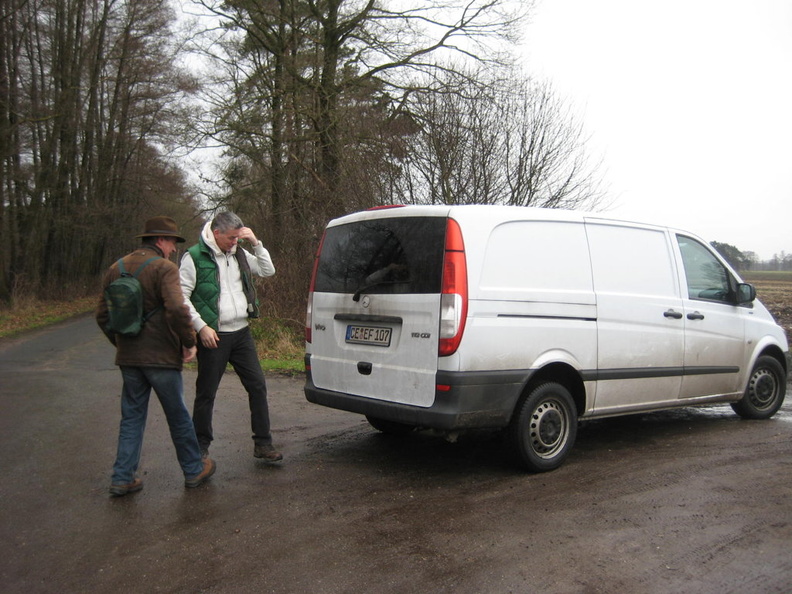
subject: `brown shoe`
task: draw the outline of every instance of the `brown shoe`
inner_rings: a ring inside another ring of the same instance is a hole
[[[283,457],[282,453],[278,452],[271,444],[265,444],[261,445],[255,445],[254,450],[254,457],[263,459],[267,461],[274,462],[281,461]]]
[[[216,469],[216,465],[214,461],[208,457],[202,459],[203,465],[203,471],[194,478],[185,480],[185,487],[190,488],[198,487],[208,480],[214,473]]]
[[[110,495],[114,497],[118,497],[139,491],[143,488],[143,481],[139,478],[135,478],[131,483],[125,484],[111,484],[109,491]]]

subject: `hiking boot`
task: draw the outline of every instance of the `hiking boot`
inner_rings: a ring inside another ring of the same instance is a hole
[[[203,471],[194,478],[185,480],[185,488],[194,488],[199,486],[206,482],[214,473],[216,469],[216,465],[214,461],[208,457],[203,459]]]
[[[257,445],[254,448],[254,457],[266,460],[266,461],[275,462],[279,461],[283,459],[283,455],[279,452],[270,444]]]
[[[112,497],[118,497],[139,491],[143,488],[143,481],[139,478],[135,478],[133,481],[127,484],[110,484],[109,492]]]

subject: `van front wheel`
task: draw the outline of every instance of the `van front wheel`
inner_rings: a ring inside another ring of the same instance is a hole
[[[552,382],[539,385],[520,404],[510,426],[510,436],[515,451],[523,465],[528,469],[535,472],[543,472],[555,469],[561,465],[575,441],[577,430],[577,418],[575,406],[570,393],[562,384]]]
[[[731,405],[734,411],[741,417],[745,419],[766,419],[772,417],[781,406],[785,398],[786,382],[786,377],[782,366],[776,359],[770,356],[760,356],[757,361],[752,371],[744,394],[741,400]]]

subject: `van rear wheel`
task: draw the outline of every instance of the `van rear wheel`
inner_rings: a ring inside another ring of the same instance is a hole
[[[414,426],[407,424],[373,417],[366,415],[366,418],[370,425],[377,430],[383,433],[393,435],[403,435],[412,432],[415,428]]]
[[[785,397],[786,383],[786,377],[782,366],[776,359],[770,356],[760,356],[753,369],[747,385],[745,393],[740,401],[731,404],[734,411],[741,417],[745,419],[766,419],[772,417],[782,405]]]
[[[537,386],[520,404],[510,426],[510,435],[513,447],[523,465],[528,469],[535,472],[543,472],[555,469],[562,464],[575,441],[577,430],[577,417],[576,410],[571,394],[562,384],[549,382]]]

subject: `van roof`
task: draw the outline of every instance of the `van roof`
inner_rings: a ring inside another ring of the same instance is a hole
[[[474,219],[483,217],[492,220],[513,220],[517,219],[580,222],[591,220],[629,222],[644,226],[657,226],[635,221],[629,221],[613,218],[604,213],[598,213],[587,211],[515,206],[491,205],[396,205],[389,207],[381,207],[353,213],[331,220],[328,226],[333,226],[363,220],[397,217],[417,216],[436,217],[452,217],[460,221]]]
[[[524,217],[530,219],[582,221],[584,216],[594,214],[577,211],[531,207],[492,205],[395,205],[391,207],[381,207],[353,213],[337,218],[330,222],[328,226],[362,220],[382,218],[413,216],[435,216],[439,217],[458,216],[465,218],[473,213],[477,216],[488,216],[507,219]]]

